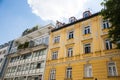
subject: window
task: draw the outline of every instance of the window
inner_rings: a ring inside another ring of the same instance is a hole
[[[84,67],[84,74],[85,72],[84,76],[87,77],[92,77],[92,65],[90,64],[86,64]]]
[[[83,16],[85,17],[83,18],[89,17],[89,13],[87,12],[86,13],[85,12]]]
[[[35,63],[31,63],[30,68],[30,70],[36,69],[37,64]]]
[[[5,51],[4,49],[3,54],[5,54],[6,50]]]
[[[37,70],[39,68],[41,68],[41,63],[37,63],[37,68],[36,66]]]
[[[105,46],[107,50],[113,49],[112,48],[112,44],[110,40],[105,40]]]
[[[53,69],[50,71],[50,80],[55,80],[56,78],[56,71],[57,70]]]
[[[60,36],[56,36],[55,38],[54,36],[54,43],[58,43],[60,40]]]
[[[53,60],[58,58],[58,52],[56,51],[57,52],[53,52],[52,55],[52,60]]]
[[[25,70],[29,70],[30,66],[30,64],[28,62],[25,66]]]
[[[41,50],[40,49],[39,54],[40,56],[45,55],[45,49]]]
[[[84,34],[90,34],[90,26],[88,26],[84,28]]]
[[[17,69],[17,72],[21,71],[21,65],[19,65]]]
[[[74,36],[73,31],[69,31],[71,32],[68,32],[68,39],[70,39],[74,38]]]
[[[0,64],[3,60],[3,58],[0,58]]]
[[[68,48],[67,55],[67,57],[69,57],[73,56],[73,48]]]
[[[103,29],[106,29],[110,27],[109,22],[108,20],[104,20],[103,23]]]
[[[66,74],[66,78],[72,78],[72,68],[70,66],[68,69],[67,67]]]
[[[48,44],[49,40],[49,37],[45,37],[45,44]]]
[[[115,63],[113,62],[109,62],[108,65],[108,75],[111,76],[117,76],[117,72]]]
[[[85,44],[84,47],[84,52],[86,53],[90,53],[91,51],[91,45],[89,44]]]
[[[83,18],[89,17],[91,14],[91,12],[89,11],[85,11],[83,14]]]

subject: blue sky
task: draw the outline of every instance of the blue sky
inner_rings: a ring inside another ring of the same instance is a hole
[[[86,10],[91,10],[93,14],[94,13],[100,11],[101,7],[100,4],[102,0],[94,0],[94,2],[90,0],[0,0],[0,44],[2,44],[9,41],[14,39],[20,37],[22,33],[26,28],[30,28],[36,25],[45,25],[49,23],[54,22],[57,20],[64,22],[67,22],[68,18],[72,16],[74,16],[78,18],[80,18],[82,17],[82,13]]]
[[[41,18],[32,13],[31,9],[27,3],[27,0],[0,0],[0,44],[2,44],[9,41],[21,36],[21,33],[27,28],[29,28],[39,24],[42,25],[46,24],[46,22],[42,20],[41,19]]]

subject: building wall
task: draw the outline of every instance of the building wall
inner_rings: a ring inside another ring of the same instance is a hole
[[[39,29],[24,36],[22,36],[19,38],[14,40],[13,45],[11,48],[11,49],[8,55],[7,54],[8,61],[6,70],[4,76],[4,80],[43,80],[44,76],[44,72],[46,60],[47,51],[49,39],[49,33],[53,26],[54,25],[49,24],[43,27],[40,27]],[[20,44],[25,45],[26,41],[28,45],[29,46],[22,48],[20,48]]]
[[[116,46],[112,44],[113,48],[109,50],[106,50],[105,45],[105,40],[107,39],[108,35],[108,29],[103,29],[102,22],[103,20],[101,16],[99,15],[98,15],[82,21],[81,21],[67,27],[51,32],[50,37],[49,48],[47,58],[45,73],[45,80],[50,80],[50,70],[52,69],[56,69],[56,80],[119,80],[120,78],[120,63],[119,65],[120,59],[120,50],[115,49]],[[116,63],[117,73],[118,73],[116,78],[116,76],[108,77],[107,65],[109,61],[112,61]],[[92,77],[84,77],[84,65],[86,64],[91,64],[92,66]],[[72,68],[72,78],[70,79],[66,79],[66,68],[68,67],[71,66]],[[84,53],[84,45],[88,43],[90,43],[91,48],[91,52],[87,54]],[[71,57],[67,57],[67,49],[72,47],[73,49],[73,56]],[[89,34],[83,34],[84,29],[86,26],[90,26],[91,33]],[[67,33],[70,31],[74,31],[74,38],[70,39],[67,39]],[[58,58],[54,60],[51,59],[52,53],[56,51],[58,51]],[[60,41],[57,43],[53,43],[55,35],[56,36],[60,36]]]
[[[2,80],[4,75],[5,69],[6,69],[7,59],[6,55],[7,55],[10,49],[10,47],[12,43],[12,41],[9,41],[9,42],[2,45],[0,45],[1,46],[0,49],[0,80]]]

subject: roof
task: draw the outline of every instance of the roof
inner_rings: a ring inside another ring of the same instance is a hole
[[[60,30],[60,29],[68,27],[79,22],[81,22],[87,20],[100,14],[100,12],[98,12],[96,13],[91,15],[91,16],[84,18],[78,19],[77,21],[70,23],[64,25],[58,28],[54,28],[51,32],[54,32]]]

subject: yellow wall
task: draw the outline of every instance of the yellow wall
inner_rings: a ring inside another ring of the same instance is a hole
[[[51,32],[50,37],[49,48],[47,56],[47,59],[45,73],[44,80],[49,80],[50,70],[53,68],[57,69],[56,70],[56,80],[64,80],[65,78],[65,73],[66,67],[71,66],[72,68],[72,80],[93,80],[96,78],[98,78],[98,80],[120,80],[120,77],[108,77],[107,68],[107,62],[112,61],[116,62],[116,64],[118,72],[118,76],[120,76],[120,57],[120,51],[115,49],[109,50],[105,50],[104,40],[108,37],[107,36],[108,29],[104,29],[103,31],[101,23],[102,21],[102,17],[100,16],[96,16],[94,17],[93,17],[84,21],[77,23],[65,28],[63,28],[54,32]],[[84,65],[86,64],[90,64],[92,65],[93,77],[94,78],[87,78],[89,79],[84,78]],[[91,45],[92,50],[91,53],[87,54],[84,54],[84,52],[83,45],[86,43],[90,43]],[[91,27],[91,34],[84,35],[83,32],[83,28],[87,26],[90,25]],[[69,57],[71,58],[66,57],[67,52],[67,48],[70,48],[68,47],[73,47],[73,57]],[[54,51],[58,51],[58,59],[56,60],[51,60],[51,53]],[[67,39],[67,32],[73,30],[74,32],[74,38],[72,39]],[[53,43],[53,40],[56,35],[60,35],[60,42],[58,43]],[[119,55],[119,56],[115,56],[118,55]]]

